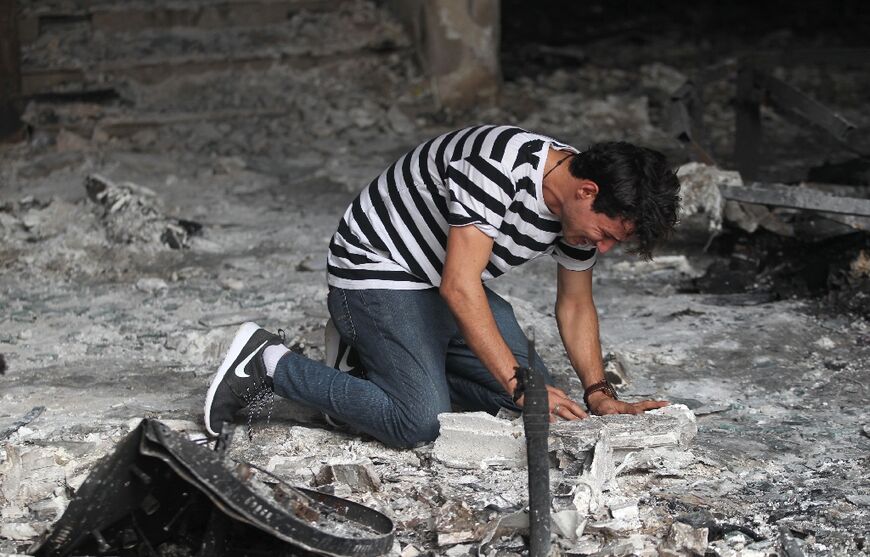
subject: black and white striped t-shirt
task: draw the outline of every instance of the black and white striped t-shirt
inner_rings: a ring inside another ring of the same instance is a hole
[[[546,207],[542,192],[542,178],[549,148],[577,152],[574,148],[548,137],[509,126],[481,125],[447,133],[422,144],[403,156],[365,188],[346,211],[330,244],[327,261],[329,285],[349,289],[425,289],[439,286],[444,262],[448,227],[473,225],[495,240],[492,253],[481,279],[486,281],[543,254],[550,254],[560,264],[568,269],[580,271],[590,268],[596,260],[595,245],[573,246],[563,241],[559,219]]]

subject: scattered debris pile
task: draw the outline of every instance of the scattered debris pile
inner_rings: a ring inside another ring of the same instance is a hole
[[[189,247],[191,237],[202,231],[202,225],[193,221],[171,218],[166,216],[160,199],[153,190],[130,182],[116,183],[98,174],[86,176],[85,185],[89,199],[96,204],[100,221],[105,228],[107,237],[110,242],[124,244],[139,243],[151,245],[164,245],[175,250]]]
[[[763,294],[759,301],[811,296],[820,297],[835,307],[870,317],[870,276],[867,262],[870,251],[870,192],[858,187],[805,184],[793,186],[766,184],[744,186],[739,173],[697,163],[689,163],[679,169],[684,198],[688,200],[683,209],[686,216],[702,212],[712,230],[723,229],[711,242],[714,253],[729,258],[714,261],[703,276],[694,278],[684,290],[717,294],[748,293]],[[849,192],[853,197],[833,193]]]
[[[103,554],[122,550],[157,556],[188,555],[238,555],[287,554],[298,548],[338,556],[381,555],[392,546],[393,524],[386,516],[356,503],[314,491],[295,488],[274,476],[247,464],[224,462],[222,450],[212,451],[156,421],[144,420],[120,442],[114,453],[96,465],[70,502],[66,511],[35,551],[35,555],[46,557]],[[224,450],[229,439],[220,439],[219,446]]]

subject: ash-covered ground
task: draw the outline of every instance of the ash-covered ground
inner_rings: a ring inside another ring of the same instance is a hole
[[[34,132],[26,143],[0,147],[0,346],[5,372],[0,378],[0,551],[23,552],[58,518],[94,464],[145,416],[200,438],[204,391],[238,324],[248,320],[286,331],[291,348],[313,358],[323,358],[326,247],[342,212],[359,190],[406,149],[445,130],[477,122],[514,123],[583,146],[598,140],[625,139],[664,150],[679,165],[689,159],[663,127],[665,101],[694,68],[697,44],[667,33],[624,44],[593,42],[567,69],[512,67],[498,105],[454,114],[438,110],[401,27],[384,9],[368,2],[343,2],[326,12],[301,12],[264,29],[166,30],[113,35],[65,25],[24,46],[25,68],[76,67],[92,85],[118,68],[166,64],[166,79],[137,80],[133,70],[111,77],[112,94],[94,98],[34,100],[25,115]],[[593,272],[604,347],[622,369],[624,398],[660,397],[693,409],[698,433],[689,446],[667,446],[611,471],[597,503],[583,507],[585,525],[555,538],[562,551],[576,555],[704,554],[726,556],[870,554],[870,324],[858,314],[827,306],[828,297],[790,297],[752,292],[714,294],[696,286],[709,267],[728,258],[703,250],[709,235],[687,226],[653,263],[619,252],[603,256]],[[525,470],[509,465],[457,468],[444,465],[429,446],[409,451],[392,451],[372,440],[329,430],[315,412],[277,399],[270,421],[255,420],[253,441],[238,433],[232,453],[301,486],[319,486],[323,467],[351,461],[371,479],[351,485],[330,483],[329,490],[383,511],[397,523],[396,555],[524,554],[522,526],[497,528],[498,520],[521,514],[526,502]],[[559,343],[554,316],[555,267],[541,259],[491,284],[513,302],[521,322],[535,330],[539,350],[562,386],[582,399],[582,390]],[[852,155],[769,112],[764,115],[770,144],[768,172],[784,182],[824,163],[846,160]],[[799,86],[823,83],[847,114],[866,115],[866,75],[815,70],[787,70]],[[709,89],[707,122],[716,152],[730,153],[733,134],[733,78],[724,78]],[[191,75],[172,73],[173,63],[219,52],[230,61]],[[704,59],[728,63],[734,51],[706,49]],[[767,36],[767,45],[788,46],[797,39],[781,32]],[[570,467],[554,472],[554,489],[569,481]],[[245,52],[267,64],[231,63]],[[24,426],[19,421],[37,406],[45,411]],[[856,258],[855,280],[870,273]],[[692,543],[706,525],[703,548]]]

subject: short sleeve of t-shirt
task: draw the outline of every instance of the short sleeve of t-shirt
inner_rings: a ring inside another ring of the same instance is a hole
[[[472,155],[450,163],[447,168],[448,212],[448,224],[452,226],[474,225],[491,238],[496,238],[515,189],[510,177],[501,163],[476,155]]]
[[[597,258],[597,249],[593,246],[573,246],[560,239],[555,244],[552,256],[559,264],[568,269],[574,271],[584,271],[589,269],[594,266]]]

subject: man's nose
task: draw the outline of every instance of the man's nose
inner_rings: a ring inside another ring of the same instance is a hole
[[[596,246],[599,253],[603,254],[610,250],[614,245],[615,241],[611,239],[605,239],[596,243]]]

